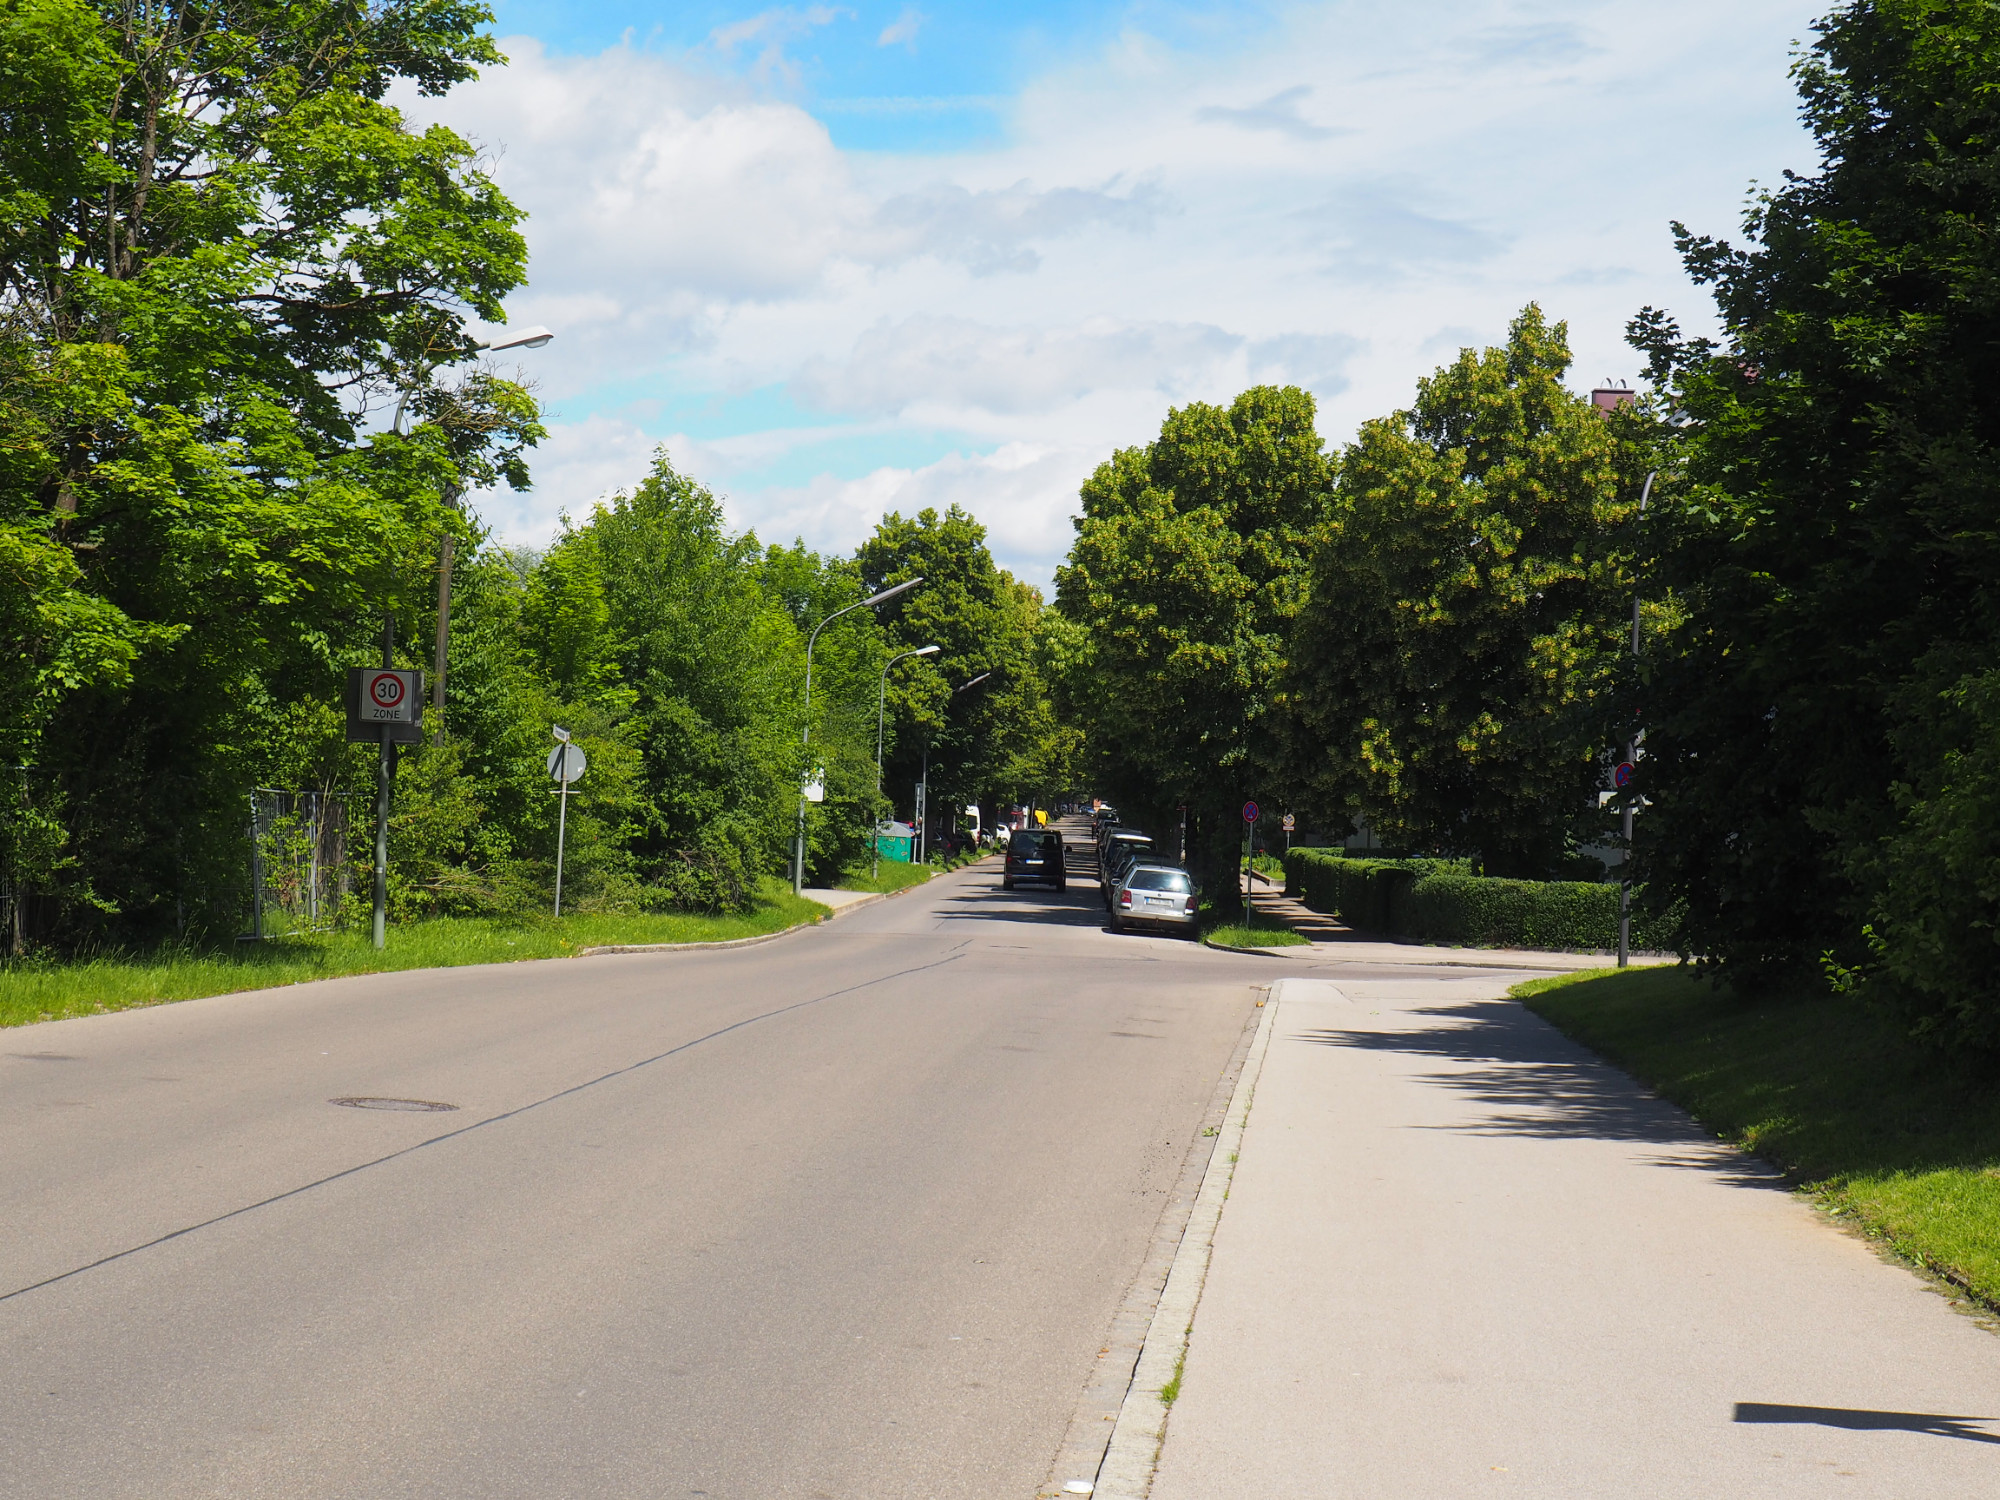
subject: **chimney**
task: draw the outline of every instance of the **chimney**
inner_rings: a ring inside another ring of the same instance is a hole
[[[1622,407],[1636,403],[1636,393],[1622,380],[1614,384],[1608,379],[1591,392],[1591,401],[1594,407],[1604,414]]]

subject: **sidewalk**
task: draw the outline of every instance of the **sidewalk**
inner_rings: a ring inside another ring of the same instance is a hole
[[[1897,1500],[2000,1494],[2000,1342],[1920,1281],[1819,1217],[1760,1166],[1706,1139],[1688,1120],[1503,996],[1511,976],[1415,967],[1275,984],[1269,1041],[1151,1490],[1153,1500],[1432,1500],[1511,1495],[1546,1500],[1773,1500],[1826,1496]]]

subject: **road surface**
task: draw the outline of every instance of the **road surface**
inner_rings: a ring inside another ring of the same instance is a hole
[[[979,1500],[1032,1495],[1041,1484],[1254,1005],[1264,961],[1214,953],[1182,940],[1109,935],[1086,871],[1066,893],[1000,890],[995,860],[813,930],[737,951],[617,956],[347,979],[0,1032],[0,1495],[43,1497],[727,1497],[731,1500]],[[345,1107],[343,1096],[450,1104],[437,1113]]]

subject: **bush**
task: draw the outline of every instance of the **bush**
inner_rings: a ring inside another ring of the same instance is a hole
[[[1551,949],[1611,949],[1617,946],[1619,887],[1614,883],[1524,881],[1473,876],[1460,861],[1350,859],[1331,849],[1292,849],[1286,856],[1286,892],[1315,910],[1337,916],[1355,928],[1430,942]],[[1642,949],[1655,945],[1649,927],[1635,910],[1632,945]]]

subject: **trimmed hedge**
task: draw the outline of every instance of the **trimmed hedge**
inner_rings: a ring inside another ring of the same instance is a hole
[[[1355,859],[1329,849],[1295,848],[1286,854],[1286,892],[1316,911],[1334,915],[1355,928],[1436,943],[1548,949],[1616,949],[1620,887],[1616,883],[1538,882],[1473,876],[1462,861]],[[1643,950],[1656,946],[1641,913],[1633,912],[1632,947]]]

